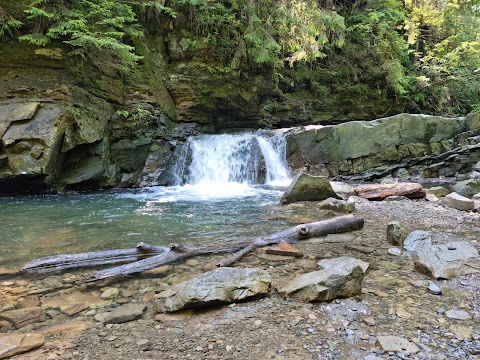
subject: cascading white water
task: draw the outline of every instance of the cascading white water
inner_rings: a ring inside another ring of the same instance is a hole
[[[290,183],[289,171],[285,161],[286,145],[285,140],[281,135],[269,136],[262,134],[243,133],[243,134],[204,135],[190,138],[183,152],[184,156],[177,168],[181,173],[177,174],[177,179],[183,179],[188,185],[201,186],[216,191],[226,191],[232,191],[240,186],[244,188],[264,181],[267,184],[275,186],[286,186]],[[191,162],[185,166],[188,158]]]

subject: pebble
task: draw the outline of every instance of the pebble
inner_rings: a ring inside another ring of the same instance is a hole
[[[256,320],[254,323],[255,326],[259,326],[262,322],[261,320]]]
[[[401,249],[396,247],[393,247],[388,249],[388,254],[391,255],[396,256],[400,256],[402,253]]]
[[[442,292],[441,288],[437,285],[433,283],[431,283],[428,287],[428,291],[432,294],[437,295],[441,295],[442,293]]]

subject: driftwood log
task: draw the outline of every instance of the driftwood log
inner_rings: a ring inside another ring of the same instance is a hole
[[[180,261],[194,256],[233,252],[231,256],[223,261],[218,262],[216,266],[229,266],[249,252],[259,247],[279,243],[283,241],[294,243],[300,240],[321,235],[353,231],[363,228],[364,221],[362,217],[354,215],[346,215],[326,220],[298,225],[294,227],[268,235],[251,239],[228,240],[193,246],[182,245],[174,243],[168,247],[151,245],[142,242],[137,244],[136,249],[112,250],[88,253],[52,256],[36,260],[23,266],[20,272],[61,270],[69,268],[84,266],[91,266],[131,261],[133,262],[112,268],[99,271],[84,281],[88,282],[95,281],[142,272],[151,269],[167,264]]]
[[[393,184],[377,184],[361,185],[355,188],[354,191],[357,196],[371,200],[382,200],[390,196],[403,196],[412,199],[416,199],[423,198],[427,195],[421,184],[417,183],[395,183]]]

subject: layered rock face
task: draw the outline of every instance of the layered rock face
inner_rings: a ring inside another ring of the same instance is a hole
[[[424,115],[399,114],[391,117],[370,121],[355,121],[333,126],[310,126],[292,129],[288,133],[288,162],[295,169],[307,169],[313,174],[366,179],[391,175],[399,177],[416,176],[426,177],[453,176],[457,173],[464,173],[471,171],[480,158],[480,114],[471,114],[464,118],[448,118]]]

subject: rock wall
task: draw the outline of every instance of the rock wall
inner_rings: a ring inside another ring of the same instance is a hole
[[[288,146],[287,155],[289,163],[294,171],[307,170],[313,174],[356,179],[369,179],[391,175],[397,177],[448,177],[471,171],[476,162],[480,160],[480,114],[471,114],[464,118],[447,118],[424,115],[399,114],[391,117],[370,121],[355,121],[333,126],[310,126],[292,129],[287,132]]]

